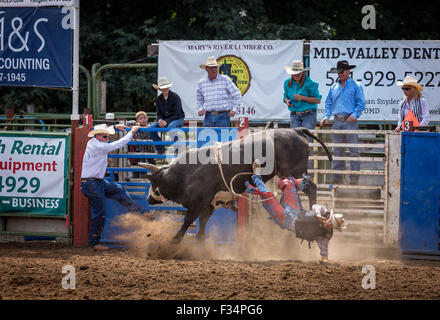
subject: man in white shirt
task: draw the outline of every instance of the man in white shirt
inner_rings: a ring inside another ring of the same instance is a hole
[[[124,146],[132,139],[134,133],[138,131],[141,126],[133,126],[130,131],[122,138],[109,144],[109,135],[114,133],[113,127],[108,128],[105,124],[95,126],[93,130],[87,135],[92,138],[88,141],[85,153],[83,158],[81,178],[81,192],[87,197],[92,210],[91,224],[88,242],[89,247],[97,249],[108,249],[108,247],[99,244],[104,226],[106,215],[106,197],[116,200],[124,206],[131,212],[137,212],[142,213],[143,209],[133,201],[127,192],[120,184],[104,179],[105,174],[107,167],[107,154]],[[115,128],[126,131],[124,125],[116,125]]]
[[[218,68],[222,63],[218,64],[215,57],[209,57],[206,63],[200,65],[200,68],[205,70],[208,75],[200,80],[197,87],[197,100],[198,116],[205,116],[203,124],[204,127],[230,127],[230,118],[235,116],[239,109],[241,101],[241,93],[237,87],[227,75],[218,74]]]

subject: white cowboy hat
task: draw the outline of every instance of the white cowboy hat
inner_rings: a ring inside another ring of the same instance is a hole
[[[115,134],[115,131],[113,126],[109,126],[109,127],[105,124],[101,124],[94,126],[93,130],[88,133],[88,137],[94,137],[94,135],[99,134],[106,134],[111,135]]]
[[[315,203],[312,207],[312,211],[316,214],[318,214],[322,216],[324,216],[325,213],[328,212],[327,208],[322,205],[316,204]]]
[[[420,84],[418,84],[417,80],[413,77],[409,76],[405,76],[403,83],[402,81],[397,81],[396,85],[397,84],[399,86],[411,86],[417,89],[419,92],[420,93],[422,92],[423,88]]]
[[[224,63],[222,62],[218,63],[215,57],[208,57],[206,62],[205,64],[201,64],[200,67],[201,69],[205,69],[207,67],[220,66]]]
[[[170,88],[173,84],[173,82],[170,82],[166,77],[162,77],[158,79],[157,84],[152,84],[152,85],[156,90]]]
[[[292,62],[292,66],[291,67],[287,66],[285,66],[285,69],[287,73],[291,75],[295,75],[305,71],[310,70],[310,68],[304,68],[304,66],[303,62],[299,60],[296,60]]]
[[[342,228],[343,229],[347,228],[345,222],[343,215],[344,214],[334,214],[333,210],[331,210],[330,213],[330,218],[334,229],[338,229],[340,232]]]

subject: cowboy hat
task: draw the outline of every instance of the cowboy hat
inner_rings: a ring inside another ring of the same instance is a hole
[[[156,90],[170,88],[173,84],[173,82],[170,82],[166,77],[162,77],[158,79],[157,84],[152,84],[152,85]]]
[[[338,229],[340,232],[342,228],[343,229],[347,228],[345,222],[343,215],[344,214],[334,214],[333,210],[331,210],[330,213],[330,218],[334,229]]]
[[[343,72],[343,71],[348,69],[352,69],[356,67],[356,65],[349,65],[348,61],[344,60],[340,61],[338,61],[337,64],[336,68],[332,68],[330,69],[330,73],[338,73]]]
[[[310,70],[310,68],[304,68],[303,62],[299,60],[296,60],[292,62],[292,66],[291,67],[287,66],[285,66],[285,69],[287,73],[291,75],[295,75],[305,71]]]
[[[410,76],[406,76],[403,82],[398,80],[396,84],[399,86],[411,86],[415,88],[419,91],[419,94],[423,89],[423,87],[419,84],[415,78]]]
[[[206,62],[205,64],[201,64],[200,67],[201,69],[205,69],[207,67],[220,66],[224,63],[222,62],[218,63],[215,57],[208,57]]]
[[[97,134],[106,134],[110,135],[115,134],[115,131],[113,126],[106,127],[108,126],[105,124],[100,124],[95,126],[94,126],[93,130],[88,133],[88,137],[93,137]]]

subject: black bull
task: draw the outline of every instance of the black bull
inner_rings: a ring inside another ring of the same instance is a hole
[[[240,139],[218,145],[187,150],[181,153],[171,164],[161,168],[145,163],[137,163],[141,166],[150,169],[152,173],[147,175],[151,183],[148,200],[150,204],[154,204],[169,200],[180,204],[187,209],[183,224],[173,239],[173,242],[180,242],[188,228],[199,217],[199,230],[196,238],[201,239],[205,238],[205,227],[214,210],[221,206],[217,206],[218,202],[223,204],[232,198],[225,185],[224,179],[230,188],[232,179],[232,190],[239,194],[245,192],[245,181],[251,182],[252,163],[255,159],[259,159],[261,163],[261,175],[264,182],[268,181],[275,176],[300,178],[303,174],[307,173],[309,148],[306,135],[316,140],[322,145],[331,162],[332,158],[325,144],[305,128],[297,128],[295,129],[281,129],[260,131]],[[310,206],[316,202],[316,186],[312,183],[306,192],[309,197]],[[217,200],[220,194],[228,195],[230,199],[223,201]],[[242,173],[250,173],[243,175],[236,175]]]

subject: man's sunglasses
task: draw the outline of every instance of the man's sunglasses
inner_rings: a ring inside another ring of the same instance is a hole
[[[109,136],[107,135],[101,135],[101,137],[105,139],[109,138]]]
[[[402,90],[406,91],[412,89],[408,87],[403,87]]]

